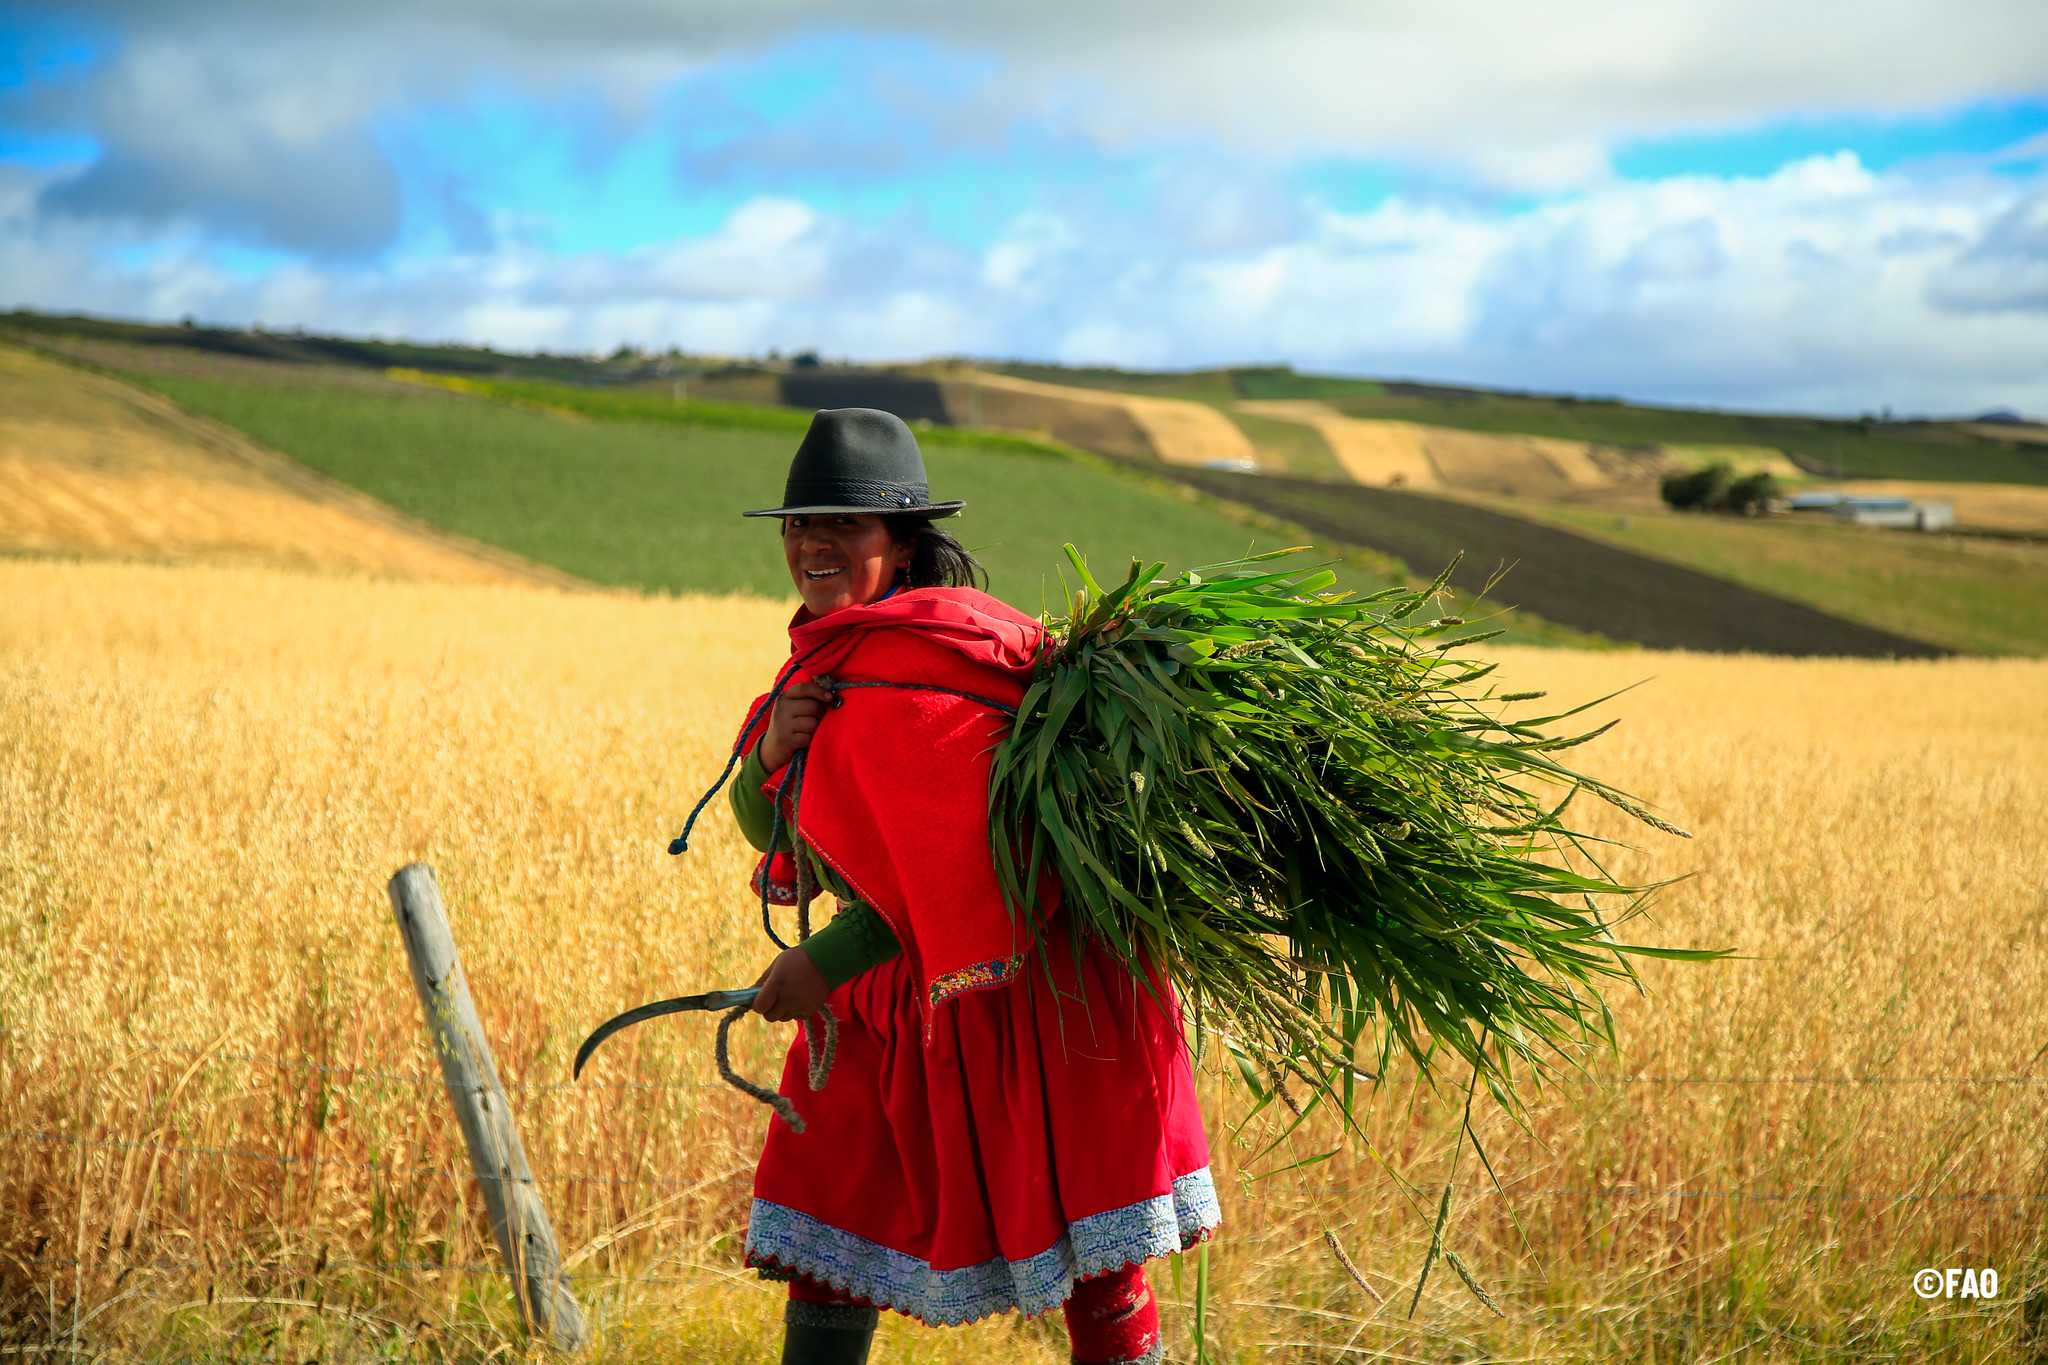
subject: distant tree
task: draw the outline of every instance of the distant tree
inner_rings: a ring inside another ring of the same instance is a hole
[[[1708,512],[1723,511],[1743,515],[1760,515],[1768,510],[1769,504],[1782,496],[1781,486],[1771,474],[1761,471],[1738,478],[1727,464],[1715,464],[1704,468],[1664,479],[1661,488],[1663,499],[1675,510]]]
[[[1771,502],[1781,498],[1782,490],[1778,480],[1768,472],[1760,471],[1730,483],[1723,497],[1723,503],[1727,510],[1740,515],[1755,516],[1766,512]]]
[[[1675,510],[1709,511],[1721,506],[1728,490],[1734,482],[1733,470],[1727,464],[1714,464],[1695,471],[1666,477],[1661,484],[1662,498]]]

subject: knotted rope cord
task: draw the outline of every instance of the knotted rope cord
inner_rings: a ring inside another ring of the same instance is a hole
[[[771,1108],[797,1133],[805,1132],[805,1122],[787,1097],[776,1091],[747,1080],[733,1069],[729,1055],[729,1032],[733,1023],[752,1009],[751,1003],[734,1007],[722,1017],[716,1033],[714,1057],[721,1078],[737,1089]]]
[[[834,692],[865,688],[880,688],[923,691],[947,694],[975,702],[1013,718],[1017,715],[1017,708],[994,700],[960,690],[936,685],[882,681],[862,681],[832,684]]]
[[[821,891],[816,879],[807,844],[792,835],[792,857],[796,866],[795,890],[798,942],[805,942],[812,934],[810,908],[811,902]]]
[[[790,662],[762,702],[747,719],[735,741],[727,761],[718,778],[696,803],[687,819],[682,833],[668,844],[668,851],[673,857],[687,851],[689,838],[702,811],[728,780],[745,753],[747,741],[757,725],[767,718],[809,654]]]
[[[825,1088],[836,1054],[838,1027],[836,1018],[828,1002],[802,1023],[809,1061],[808,1080],[812,1093]],[[811,936],[810,904],[818,892],[808,848],[792,828],[792,856],[796,866],[796,891],[799,945]],[[800,795],[801,779],[799,775],[791,792],[792,809]],[[791,767],[800,766],[794,757]],[[808,752],[800,749],[798,757]]]
[[[836,1018],[828,1003],[815,1015],[805,1020],[803,1025],[810,1062],[808,1078],[810,1089],[815,1093],[825,1087],[835,1060],[839,1034]],[[821,1030],[816,1021],[821,1018],[824,1022]]]
[[[764,931],[779,949],[787,950],[791,945],[780,939],[772,923],[771,904],[773,857],[781,842],[785,824],[785,798],[792,810],[801,790],[801,778],[807,760],[808,748],[796,750],[784,770],[773,800],[773,818],[770,835],[768,861],[763,865],[759,879],[760,901]],[[800,939],[808,936],[808,907],[801,904],[801,893],[808,878],[808,870],[796,832],[791,829],[792,858],[797,868],[797,886],[800,901],[799,918]]]
[[[701,813],[729,779],[746,751],[746,744],[756,728],[768,717],[804,662],[811,656],[807,654],[788,663],[769,693],[745,722],[719,776],[694,805],[681,834],[670,842],[668,850],[671,855],[679,855],[688,849],[690,836]],[[960,690],[934,685],[876,681],[828,684],[834,692],[862,688],[883,688],[937,692],[956,696],[985,705],[1012,718],[1018,713],[1015,707]]]
[[[818,892],[806,846],[797,833],[793,814],[800,796],[808,748],[797,749],[777,786],[769,846],[771,862],[760,877],[763,926],[769,938],[785,952],[790,946],[776,934],[772,921],[769,869],[784,828],[785,797],[791,812],[791,854],[795,865],[799,944],[811,937],[809,904]],[[753,1006],[737,1006],[722,1017],[716,1034],[714,1056],[722,1080],[774,1110],[795,1132],[804,1133],[806,1124],[787,1096],[741,1077],[731,1065],[729,1039],[731,1025]],[[795,659],[742,728],[722,773],[693,809],[680,836],[668,846],[672,856],[688,850],[688,839],[701,812],[731,776],[755,727],[770,714],[803,662]],[[836,1057],[839,1024],[828,1003],[802,1024],[809,1061],[808,1082],[813,1093],[825,1088]],[[863,688],[929,691],[962,697],[1014,718],[1017,708],[961,690],[934,685],[878,681],[835,683],[826,675],[814,679],[833,693],[835,709],[840,691]]]
[[[771,869],[773,853],[779,847],[785,827],[785,809],[793,813],[788,821],[796,874],[796,896],[799,926],[799,943],[809,936],[809,901],[817,891],[803,842],[796,829],[793,814],[799,801],[809,749],[797,749],[784,769],[774,797],[769,845]],[[936,692],[961,697],[1014,717],[1017,709],[999,702],[959,690],[935,685],[876,681],[838,683],[825,674],[812,679],[834,694],[833,708],[839,706],[838,693],[863,687]],[[760,878],[760,901],[764,931],[779,949],[787,950],[791,945],[780,938],[772,922],[770,875],[765,868]],[[758,718],[768,713],[794,674],[781,679],[759,712],[742,728],[741,746]],[[699,811],[725,781],[735,760],[728,760],[728,770],[698,804]],[[683,836],[675,842],[686,846],[688,825]],[[697,813],[693,810],[689,825],[694,825]]]
[[[770,1107],[800,1134],[805,1124],[787,1096],[741,1077],[730,1064],[728,1038],[731,1024],[753,1006],[739,1006],[722,1019],[717,1035],[715,1056],[721,1077],[738,1089]],[[838,1023],[828,1003],[801,1023],[809,1060],[808,1077],[812,1092],[824,1089],[837,1053]],[[818,893],[806,847],[797,834],[791,819],[791,855],[795,865],[799,944],[811,937],[809,903]],[[798,749],[785,768],[773,801],[775,814],[769,844],[771,858],[783,839],[785,798],[792,811],[800,797],[807,749]],[[770,875],[771,862],[759,878],[764,931],[785,952],[790,946],[776,934],[772,921]]]

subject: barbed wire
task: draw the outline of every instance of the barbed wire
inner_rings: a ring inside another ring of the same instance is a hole
[[[1904,1192],[1881,1194],[1830,1194],[1810,1191],[1777,1193],[1721,1190],[1699,1191],[1629,1187],[1577,1190],[1569,1189],[1493,1190],[1482,1187],[1470,1193],[1506,1198],[1521,1195],[1552,1197],[1683,1199],[1777,1202],[1807,1202],[1894,1203],[1919,1202],[2048,1203],[2048,1195],[1966,1194],[1951,1195]],[[1440,1190],[1422,1189],[1422,1194],[1441,1194]]]
[[[444,1087],[445,1079],[438,1075],[390,1071],[368,1066],[334,1066],[302,1060],[283,1059],[248,1053],[215,1053],[210,1050],[121,1039],[121,1045],[130,1049],[251,1064],[341,1076],[367,1076],[377,1079]],[[723,1089],[722,1083],[713,1081],[635,1082],[570,1082],[500,1082],[506,1092],[597,1090]],[[109,1042],[108,1036],[73,1032],[54,1032],[42,1036],[73,1041]],[[21,1031],[0,1028],[0,1035]]]
[[[170,1144],[118,1138],[88,1138],[62,1134],[24,1130],[12,1132],[0,1131],[0,1141],[35,1141],[83,1147],[131,1150],[190,1157],[209,1157],[276,1164],[340,1168],[401,1175],[424,1175],[457,1180],[484,1179],[475,1172],[424,1166],[404,1166],[330,1158],[278,1154],[234,1148]],[[655,1176],[623,1177],[550,1174],[529,1176],[531,1183],[630,1185],[720,1187],[752,1184],[744,1181],[706,1182]]]
[[[1830,1085],[2048,1085],[2048,1077],[1857,1077],[1853,1076],[1717,1077],[1664,1077],[1644,1076],[1623,1078],[1589,1078],[1571,1083],[1603,1085],[1651,1084],[1656,1085],[1763,1085],[1786,1084]]]
[[[1605,1307],[1548,1307],[1495,1309],[1499,1322],[1605,1328],[1617,1332],[1647,1329],[1669,1333],[1731,1333],[1787,1340],[1829,1358],[1898,1359],[1882,1339],[1861,1345],[1816,1339],[1839,1332],[1844,1324],[1716,1319],[1636,1312]],[[1211,1299],[1211,1309],[1235,1309],[1328,1320],[1359,1331],[1442,1340],[1473,1340],[1473,1327],[1487,1328],[1491,1321],[1474,1315],[1465,1326],[1451,1321],[1440,1311],[1421,1321],[1384,1317],[1381,1311],[1363,1315],[1293,1303]],[[220,1264],[194,1258],[104,1259],[96,1261],[38,1255],[31,1257],[0,1257],[0,1261],[25,1268],[38,1265],[96,1271],[205,1270],[217,1277],[224,1272],[279,1271],[302,1274],[275,1261],[258,1264]],[[505,1273],[503,1266],[476,1262],[455,1263],[324,1259],[298,1252],[285,1260],[312,1261],[312,1274],[331,1269],[361,1269],[381,1272],[421,1270],[452,1275],[496,1277]],[[703,1283],[707,1275],[732,1280],[735,1273],[701,1266],[706,1275],[688,1278],[619,1271],[565,1271],[562,1278],[573,1283],[684,1287]],[[1890,1340],[1952,1329],[1959,1314],[1936,1313],[1917,1321],[1891,1324]],[[1325,1341],[1269,1341],[1260,1343],[1270,1349],[1294,1348],[1364,1355],[1375,1349]],[[76,1347],[53,1340],[49,1345],[13,1347],[9,1354],[72,1353]],[[1160,1305],[1189,1313],[1195,1307],[1190,1299],[1159,1293]],[[2021,1309],[2017,1297],[1999,1306],[1994,1318],[2008,1318]],[[780,1286],[774,1282],[740,1279],[771,1294]],[[279,1307],[318,1307],[312,1304],[262,1299]],[[329,1360],[389,1359],[383,1354],[358,1357],[322,1356]],[[363,1319],[397,1324],[386,1316],[366,1312]],[[298,1365],[298,1357],[276,1359],[271,1365]],[[230,1297],[219,1301],[228,1307],[250,1301]],[[1407,1281],[1383,1276],[1402,1288]]]
[[[1824,1075],[1748,1076],[1579,1076],[1554,1077],[1544,1083],[1552,1086],[1623,1087],[1633,1085],[1685,1086],[1690,1085],[1833,1085],[1850,1086],[1991,1085],[2048,1086],[2048,1076],[1834,1076]],[[443,1076],[392,1071],[370,1066],[340,1066],[247,1053],[212,1053],[208,1049],[149,1043],[124,1037],[120,1044],[130,1049],[315,1072],[330,1075],[352,1075],[424,1085],[445,1086]],[[592,1090],[723,1089],[717,1081],[535,1082],[503,1082],[506,1092]],[[73,1041],[110,1042],[109,1035],[56,1031],[39,1036]],[[1408,1085],[1431,1084],[1423,1078],[1403,1077],[1371,1082],[1377,1085]],[[23,1030],[0,1027],[0,1035],[21,1034]]]
[[[1770,1192],[1731,1190],[1690,1190],[1678,1187],[1655,1189],[1630,1186],[1521,1189],[1481,1186],[1467,1192],[1474,1196],[1507,1199],[1521,1197],[1561,1198],[1711,1200],[1771,1202],[1864,1203],[1985,1203],[2048,1204],[2048,1194],[1943,1194],[1914,1191],[1863,1194],[1810,1191]],[[263,1162],[284,1165],[324,1166],[399,1175],[425,1175],[454,1180],[485,1179],[474,1172],[426,1166],[400,1166],[331,1158],[285,1155],[232,1148],[166,1144],[115,1138],[89,1138],[24,1130],[13,1132],[0,1131],[0,1140],[29,1140],[78,1146]],[[752,1185],[749,1181],[704,1182],[672,1177],[548,1174],[529,1177],[534,1184],[593,1184],[619,1186],[734,1188]],[[1318,1187],[1317,1193],[1327,1195],[1388,1194],[1387,1188]],[[1440,1189],[1417,1186],[1418,1197],[1440,1195]]]
[[[298,1253],[263,1263],[223,1263],[194,1258],[156,1258],[148,1260],[108,1257],[95,1261],[49,1256],[16,1257],[0,1253],[0,1261],[20,1266],[39,1265],[73,1267],[88,1271],[170,1269],[205,1269],[216,1274],[289,1269],[282,1262],[286,1259],[312,1263],[311,1269],[415,1270],[496,1277],[506,1274],[504,1265],[485,1262],[414,1262],[329,1258],[323,1261],[314,1253]],[[1407,1319],[1387,1321],[1375,1314],[1363,1317],[1299,1304],[1250,1301],[1212,1301],[1213,1306],[1340,1319],[1348,1323],[1400,1331],[1421,1330],[1428,1335],[1430,1326]],[[563,1271],[562,1278],[573,1281],[614,1282],[687,1286],[699,1280],[622,1271]],[[1720,1330],[1786,1331],[1766,1323],[1726,1321],[1680,1317],[1648,1317],[1631,1314],[1628,1321]],[[1537,1321],[1597,1317],[1602,1314],[1595,1309],[1547,1307],[1523,1309],[1501,1315],[1504,1319]],[[1191,1302],[1161,1295],[1162,1303],[1191,1308]],[[707,1274],[729,1279],[735,1273],[705,1266]],[[759,1281],[771,1290],[780,1286],[780,1280]],[[1406,1281],[1382,1275],[1389,1283],[1400,1285]],[[1815,1331],[1820,1324],[1796,1324]]]
[[[303,1270],[286,1266],[281,1259],[257,1263],[211,1262],[197,1258],[157,1258],[146,1260],[107,1257],[96,1261],[50,1256],[17,1257],[0,1253],[0,1264],[63,1266],[83,1271],[205,1269],[217,1275],[274,1271],[289,1273],[321,1273],[335,1269],[357,1269],[381,1271],[423,1271],[496,1277],[506,1274],[504,1265],[475,1262],[450,1263],[399,1261],[374,1261],[349,1258],[331,1258],[322,1263],[313,1254],[299,1253],[293,1259],[309,1263]],[[687,1285],[696,1281],[673,1277],[650,1276],[627,1272],[564,1271],[563,1278],[573,1281],[629,1281],[642,1284]]]

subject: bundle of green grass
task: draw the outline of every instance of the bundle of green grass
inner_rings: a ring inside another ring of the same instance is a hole
[[[1402,1053],[1429,1079],[1455,1058],[1508,1109],[1519,1108],[1517,1080],[1579,1063],[1591,1045],[1614,1043],[1601,985],[1633,980],[1632,957],[1709,958],[1714,952],[1619,943],[1612,925],[1639,909],[1645,888],[1615,882],[1601,870],[1594,839],[1567,826],[1564,808],[1585,792],[1668,834],[1684,835],[1611,786],[1566,768],[1549,755],[1600,733],[1554,736],[1545,729],[1587,708],[1531,720],[1505,720],[1500,704],[1541,697],[1482,687],[1495,665],[1453,659],[1452,652],[1500,633],[1464,633],[1457,617],[1417,620],[1445,582],[1357,597],[1333,591],[1330,571],[1276,565],[1289,550],[1162,578],[1163,565],[1133,565],[1123,584],[1105,591],[1068,546],[1081,585],[1068,616],[1050,622],[1049,646],[992,770],[991,843],[1013,908],[1036,903],[1032,888],[1050,871],[1062,883],[1075,950],[1092,934],[1145,981],[1162,969],[1187,1003],[1196,1028],[1216,1031],[1262,1098],[1293,1075],[1321,1099],[1380,1073]]]

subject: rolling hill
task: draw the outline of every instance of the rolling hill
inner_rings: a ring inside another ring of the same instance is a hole
[[[2048,507],[2048,434],[2024,424],[1851,422],[1649,408],[1607,401],[1304,375],[1276,367],[1161,374],[950,362],[868,369],[795,362],[734,364],[684,356],[520,357],[464,348],[16,317],[17,332],[50,352],[115,371],[414,516],[594,581],[661,590],[784,591],[771,548],[712,510],[768,499],[809,407],[860,405],[889,408],[920,424],[936,481],[963,490],[974,508],[958,525],[989,561],[998,591],[1030,607],[1059,588],[1047,572],[1068,535],[1112,559],[1132,550],[1189,561],[1221,558],[1310,529],[1375,572],[1432,573],[1456,551],[1474,565],[1514,565],[1500,596],[1522,606],[1517,628],[1543,634],[1535,615],[1609,639],[1696,648],[1868,653],[2048,652],[2048,626],[2028,604],[2048,595],[2048,564],[2025,545],[1929,558],[1929,544],[1894,535],[1753,537],[1785,529],[1703,517],[1670,526],[1655,493],[1660,476],[1717,458],[1798,478],[1824,457],[1946,478],[1872,485],[1916,494],[1941,489],[1988,531],[2025,536]]]
[[[148,392],[11,347],[0,346],[0,552],[78,553],[149,560],[231,560],[460,582],[521,582],[571,586],[569,576],[400,514],[351,487],[284,460],[228,427],[191,416]]]
[[[781,599],[790,591],[772,526],[740,518],[738,511],[777,503],[789,456],[808,419],[785,409],[650,400],[646,394],[517,381],[457,392],[368,370],[91,338],[66,353],[119,375],[87,373],[37,357],[45,387],[144,388],[141,400],[238,434],[250,449],[282,453],[275,463],[357,491],[359,500],[505,550],[592,583],[666,592],[743,592]],[[1253,527],[1172,486],[1116,474],[1086,457],[1026,439],[927,431],[926,456],[934,487],[970,503],[953,527],[989,567],[992,590],[1028,610],[1062,598],[1060,545],[1070,539],[1098,562],[1118,566],[1133,552],[1191,566],[1294,543],[1299,533]],[[1387,574],[1344,565],[1338,571],[1351,587],[1385,587]],[[94,550],[92,542],[61,540],[21,548]],[[1550,641],[1541,623],[1524,622],[1523,637]]]
[[[2048,485],[2048,425],[1929,420],[1843,419],[1666,408],[1625,403],[1618,399],[1503,392],[1443,385],[1312,376],[1272,368],[1150,374],[1014,364],[993,368],[1037,382],[1106,389],[1219,404],[1266,400],[1315,401],[1348,418],[1571,441],[1618,447],[1748,447],[1778,450],[1815,476]]]

